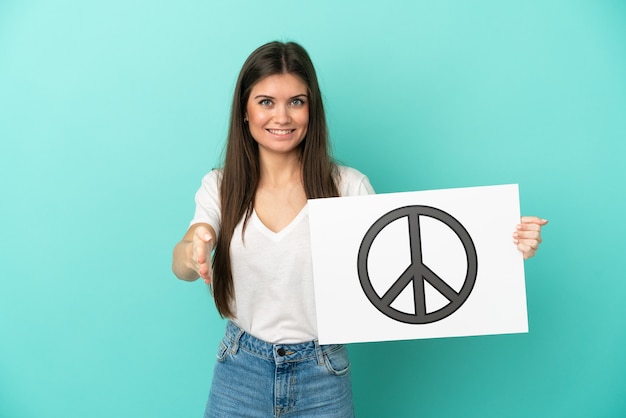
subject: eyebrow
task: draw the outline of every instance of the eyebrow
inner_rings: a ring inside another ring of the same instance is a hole
[[[275,98],[269,95],[263,94],[261,94],[256,96],[255,95],[254,99],[265,98],[271,99],[275,99]],[[293,96],[289,98],[292,99],[300,97],[304,97],[308,98],[308,94],[304,93],[300,94]]]

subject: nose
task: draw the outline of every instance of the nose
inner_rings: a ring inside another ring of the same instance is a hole
[[[276,111],[274,115],[274,121],[280,124],[284,124],[289,123],[291,119],[288,107],[287,105],[281,105],[276,107]]]

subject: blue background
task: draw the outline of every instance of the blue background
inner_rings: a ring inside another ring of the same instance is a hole
[[[530,334],[362,344],[351,345],[356,408],[358,417],[626,417],[626,295],[624,244],[626,121],[626,3],[617,0],[581,1],[321,1],[306,3],[272,0],[263,2],[110,0],[2,0],[0,8],[0,417],[200,417],[209,387],[215,352],[224,327],[201,280],[191,284],[176,280],[170,270],[172,248],[184,233],[194,210],[193,196],[203,174],[220,163],[235,80],[243,61],[254,48],[270,40],[296,40],[308,49],[318,69],[337,159],[366,173],[378,192],[388,192],[511,183],[520,183],[522,212],[549,218],[540,255],[526,263]]]

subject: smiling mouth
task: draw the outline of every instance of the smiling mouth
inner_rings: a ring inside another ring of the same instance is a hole
[[[275,135],[285,135],[291,133],[295,131],[295,129],[267,129],[268,132]]]

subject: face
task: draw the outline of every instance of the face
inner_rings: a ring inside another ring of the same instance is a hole
[[[306,135],[309,118],[308,90],[306,84],[299,78],[291,74],[279,74],[266,77],[253,86],[246,107],[246,115],[251,135],[258,143],[260,153],[266,152],[275,153],[289,153],[295,151]]]

